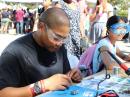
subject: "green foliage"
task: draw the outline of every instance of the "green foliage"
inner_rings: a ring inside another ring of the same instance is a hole
[[[117,6],[121,9],[119,10],[128,10],[128,2],[130,2],[130,0],[108,0],[108,2],[112,4],[113,6]]]
[[[128,10],[121,10],[117,12],[117,15],[122,16],[128,17],[126,16],[128,16]]]
[[[130,3],[130,0],[108,0],[108,2],[112,4],[112,5],[117,7],[117,15],[122,16],[123,16],[127,17],[128,15],[128,7],[130,7],[128,4],[129,1]]]
[[[7,2],[5,3],[12,6],[16,5],[19,6],[17,5],[22,5],[27,7],[28,8],[33,9],[37,7],[40,3],[24,3],[12,2]]]
[[[123,0],[109,0],[107,1],[113,5],[117,5],[122,3],[121,2],[125,1]]]

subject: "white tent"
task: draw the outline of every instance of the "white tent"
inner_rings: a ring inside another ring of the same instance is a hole
[[[39,3],[44,1],[42,0],[1,0],[4,2],[14,2],[27,3]]]

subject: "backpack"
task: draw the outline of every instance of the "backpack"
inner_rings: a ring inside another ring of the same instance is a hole
[[[97,44],[95,44],[93,45],[87,49],[85,51],[81,56],[78,64],[78,68],[82,67],[84,65],[87,71],[86,73],[88,73],[84,75],[87,76],[92,75],[92,65],[91,67],[92,63],[94,54],[96,47]]]

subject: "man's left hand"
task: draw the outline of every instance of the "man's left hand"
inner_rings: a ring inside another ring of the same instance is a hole
[[[75,68],[71,70],[66,74],[72,79],[72,81],[76,82],[80,82],[82,80],[82,76],[80,70],[77,68]]]

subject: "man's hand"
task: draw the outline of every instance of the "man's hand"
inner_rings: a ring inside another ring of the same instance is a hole
[[[82,76],[80,70],[76,68],[75,68],[71,70],[66,74],[75,82],[80,82],[82,80]]]
[[[72,82],[70,77],[66,75],[62,74],[56,74],[44,80],[43,86],[44,85],[45,86],[45,90],[49,91],[56,90],[64,90],[65,89],[71,85],[72,85]]]

